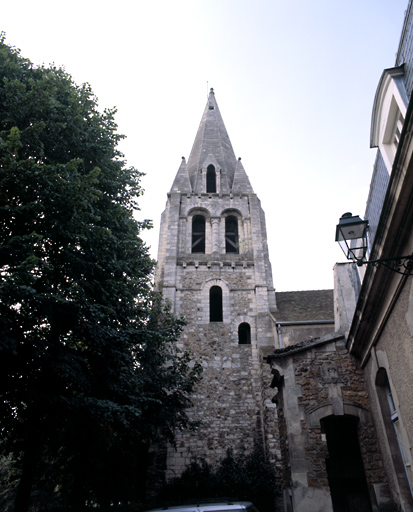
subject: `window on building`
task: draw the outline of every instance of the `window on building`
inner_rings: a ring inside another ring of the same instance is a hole
[[[404,122],[404,117],[402,113],[398,110],[395,123],[393,129],[392,139],[391,143],[397,148],[399,144],[401,134]]]
[[[192,253],[205,253],[205,225],[206,223],[204,215],[194,215],[192,219]]]
[[[206,189],[207,193],[215,193],[216,191],[216,173],[215,168],[212,164],[207,167],[206,184]]]
[[[400,426],[398,414],[387,373],[386,369],[382,367],[378,371],[376,377],[376,388],[386,432],[387,436],[388,445],[391,451],[395,471],[404,500],[412,506],[413,504],[412,470],[409,458],[409,448],[406,444],[404,437],[400,431]]]
[[[403,438],[400,434],[400,426],[398,414],[393,397],[389,383],[387,378],[385,386],[390,415],[390,419],[392,423],[400,450],[403,461],[403,464],[406,471],[406,475],[408,482],[411,494],[413,493],[412,484],[412,480],[411,467],[407,460],[408,449],[405,445]]]
[[[407,109],[408,99],[404,83],[404,67],[401,66],[389,69],[386,69],[383,73],[378,86],[373,106],[371,130],[371,147],[378,147],[382,156],[388,172],[391,173],[400,138]]]
[[[238,330],[238,336],[239,344],[251,344],[251,331],[250,324],[244,322],[239,325]]]
[[[212,286],[210,289],[210,322],[223,322],[223,310],[222,291],[221,287],[217,286]]]
[[[238,220],[236,216],[230,215],[225,218],[225,241],[226,253],[239,253],[238,227]]]
[[[383,158],[387,158],[390,163],[393,162],[399,143],[404,121],[404,117],[394,96],[390,102],[390,106],[387,120],[381,143],[379,146],[385,154]]]

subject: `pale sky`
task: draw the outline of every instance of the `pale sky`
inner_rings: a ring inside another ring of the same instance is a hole
[[[98,98],[101,109],[117,106],[119,131],[128,137],[120,146],[129,164],[146,173],[142,183],[146,194],[140,199],[142,218],[153,219],[154,229],[143,235],[156,259],[160,218],[170,188],[183,156],[188,159],[207,99],[208,88],[212,86],[237,158],[241,157],[245,169],[266,213],[268,241],[275,288],[279,291],[333,288],[333,264],[345,258],[334,239],[336,223],[346,210],[363,217],[376,150],[369,147],[371,113],[374,96],[382,70],[393,67],[408,0],[194,0],[124,1],[110,2],[90,0],[63,2],[40,0],[21,0],[17,2],[1,2],[0,29],[6,32],[6,42],[21,49],[21,54],[35,64],[52,63],[64,66],[77,83],[89,82]]]

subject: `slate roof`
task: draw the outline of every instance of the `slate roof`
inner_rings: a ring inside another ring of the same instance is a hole
[[[334,307],[333,290],[308,290],[306,291],[276,292],[276,300],[277,310],[274,316],[276,320],[280,322],[285,321],[305,321],[324,320],[334,321]]]

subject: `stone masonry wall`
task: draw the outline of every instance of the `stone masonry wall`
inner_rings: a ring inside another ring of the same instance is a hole
[[[214,464],[224,457],[228,448],[232,448],[235,454],[242,452],[251,452],[256,444],[270,449],[273,460],[277,458],[277,436],[275,431],[268,447],[265,438],[263,420],[268,421],[263,409],[262,355],[256,343],[260,320],[254,313],[255,293],[252,285],[253,268],[239,266],[233,267],[199,265],[199,267],[178,267],[178,280],[181,289],[176,293],[175,304],[179,314],[186,318],[187,324],[181,336],[180,347],[192,352],[194,359],[200,360],[204,368],[203,377],[192,397],[194,406],[189,412],[190,416],[201,424],[196,430],[177,433],[177,449],[170,447],[168,454],[168,477],[179,475],[188,464],[196,458],[203,457],[210,463]],[[224,291],[224,322],[209,322],[208,295],[209,287],[204,285],[211,282],[222,284]],[[245,321],[251,324],[251,345],[238,344],[238,324]],[[272,429],[276,429],[276,416],[270,413]]]
[[[272,380],[272,376],[266,363],[263,358],[262,362],[263,366],[263,382],[264,412],[264,419],[266,434],[267,459],[272,464],[275,469],[280,487],[280,491],[284,488],[291,486],[291,474],[288,467],[288,447],[285,441],[287,438],[287,433],[284,415],[284,405],[282,399],[282,393],[278,394],[271,386]],[[284,443],[279,443],[282,438]]]
[[[363,372],[357,366],[355,359],[349,355],[346,348],[342,346],[333,351],[319,351],[315,349],[298,354],[294,356],[294,362],[296,383],[301,386],[302,396],[298,398],[300,405],[308,415],[319,406],[332,400],[331,391],[332,384],[337,387],[338,394],[337,398],[341,398],[343,404],[352,405],[367,412],[370,409],[368,395],[365,389]],[[308,422],[302,421],[302,431],[307,434],[307,444],[305,448],[305,457],[310,461],[310,470],[308,474],[308,485],[315,487],[328,485],[325,461],[327,454],[326,440],[320,426],[311,426]],[[360,423],[358,432],[362,457],[368,483],[372,484],[384,481],[384,473],[382,460],[377,443],[376,433],[372,422],[365,424]]]
[[[277,416],[274,412],[274,404],[267,400],[263,378],[261,348],[266,347],[275,348],[275,331],[270,311],[275,310],[275,298],[265,232],[265,222],[259,201],[253,193],[230,193],[218,187],[220,193],[179,193],[171,192],[168,196],[168,203],[163,220],[169,223],[160,240],[161,267],[157,274],[165,296],[172,301],[174,314],[185,317],[187,324],[180,338],[180,347],[190,351],[203,365],[203,377],[192,397],[193,405],[188,414],[201,425],[196,430],[176,433],[176,449],[169,446],[167,458],[167,478],[178,475],[195,459],[201,457],[214,464],[224,457],[228,448],[232,448],[234,453],[251,452],[258,444],[274,462],[278,457],[277,434]],[[194,215],[202,215],[205,219],[205,253],[192,253],[192,228]],[[217,285],[222,289],[223,322],[210,322],[210,288]],[[238,218],[238,237],[237,252],[226,253],[226,219],[228,215]],[[238,328],[241,323],[249,323],[251,330],[251,345],[238,344]],[[269,420],[271,432],[268,436],[266,421]]]

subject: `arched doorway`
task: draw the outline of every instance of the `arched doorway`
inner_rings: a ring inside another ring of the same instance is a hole
[[[326,436],[328,452],[326,460],[326,466],[334,512],[368,512],[372,511],[360,448],[357,430],[359,418],[347,415],[341,416],[332,415],[321,419],[321,426]]]

